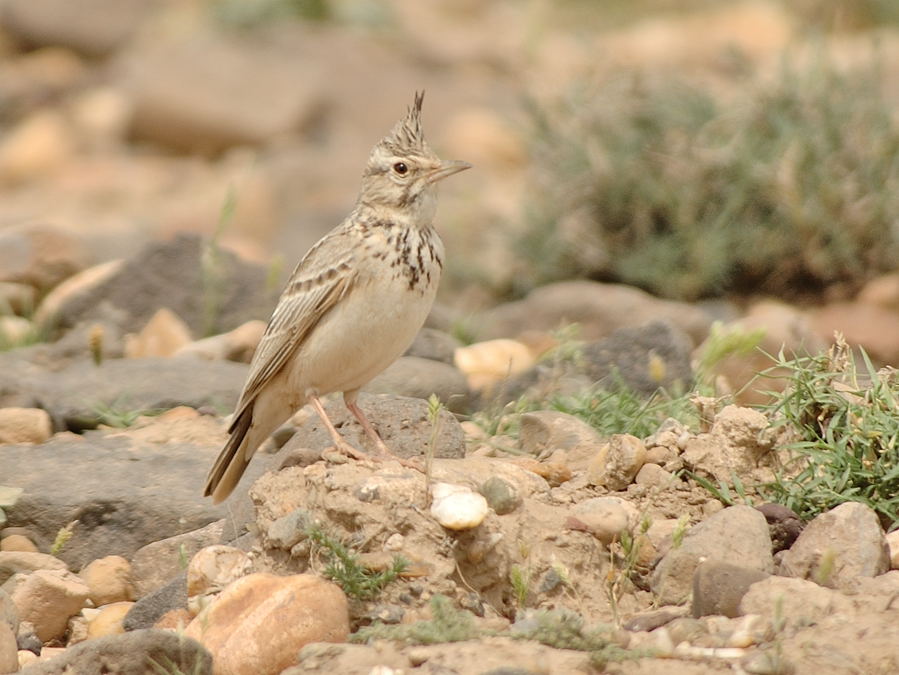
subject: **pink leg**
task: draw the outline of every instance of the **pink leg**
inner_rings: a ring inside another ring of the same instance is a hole
[[[341,436],[326,413],[319,398],[313,395],[308,395],[308,399],[315,409],[322,422],[326,427],[337,450],[347,455],[360,460],[367,460],[372,459],[369,455],[356,449]]]
[[[400,458],[392,452],[380,437],[363,412],[356,402],[356,396],[358,392],[348,393],[344,394],[344,400],[348,409],[360,423],[366,435],[375,445],[383,457],[381,458],[397,461],[402,465],[420,471],[422,470],[420,464],[414,460]]]

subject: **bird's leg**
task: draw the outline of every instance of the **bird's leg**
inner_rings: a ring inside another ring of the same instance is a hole
[[[369,455],[355,448],[341,436],[327,414],[318,396],[314,395],[307,395],[308,400],[313,406],[322,422],[328,431],[337,450],[355,458],[359,460],[368,460],[372,459]]]
[[[360,423],[365,433],[368,437],[375,445],[382,456],[386,459],[398,461],[402,465],[420,471],[422,470],[420,464],[414,460],[401,458],[394,454],[384,442],[379,435],[356,402],[356,392],[351,393],[345,393],[344,398],[345,404],[348,409]]]

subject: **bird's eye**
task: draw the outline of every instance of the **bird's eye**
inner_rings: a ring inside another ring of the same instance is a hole
[[[408,168],[406,164],[402,162],[398,162],[393,165],[393,169],[397,174],[402,175],[406,174],[408,172]]]

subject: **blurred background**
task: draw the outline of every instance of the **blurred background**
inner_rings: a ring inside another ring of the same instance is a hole
[[[56,252],[30,282],[40,296],[74,271],[136,253],[144,244],[196,232],[266,267],[274,285],[280,284],[311,243],[341,220],[351,208],[369,149],[403,113],[415,89],[426,89],[424,120],[429,142],[442,157],[470,160],[477,168],[444,184],[438,218],[449,254],[441,302],[470,312],[521,296],[547,282],[578,277],[629,284],[665,298],[707,303],[722,298],[739,305],[763,296],[803,305],[852,302],[875,279],[887,322],[899,322],[899,279],[894,274],[899,254],[899,5],[895,0],[526,0],[405,2],[398,0],[1,0],[0,5],[0,278],[21,282],[28,245]]]

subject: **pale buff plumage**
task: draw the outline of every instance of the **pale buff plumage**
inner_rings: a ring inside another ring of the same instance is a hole
[[[371,151],[356,206],[346,220],[315,244],[296,267],[277,305],[251,363],[250,371],[229,429],[231,436],[208,475],[204,493],[218,503],[232,493],[258,446],[298,409],[309,402],[317,410],[338,448],[354,456],[364,456],[341,438],[324,412],[318,397],[340,390],[348,407],[383,454],[388,451],[356,403],[357,392],[408,348],[430,310],[442,272],[443,245],[432,224],[436,208],[436,182],[471,166],[464,162],[439,160],[424,140],[421,124],[422,93],[417,95],[406,116]]]

